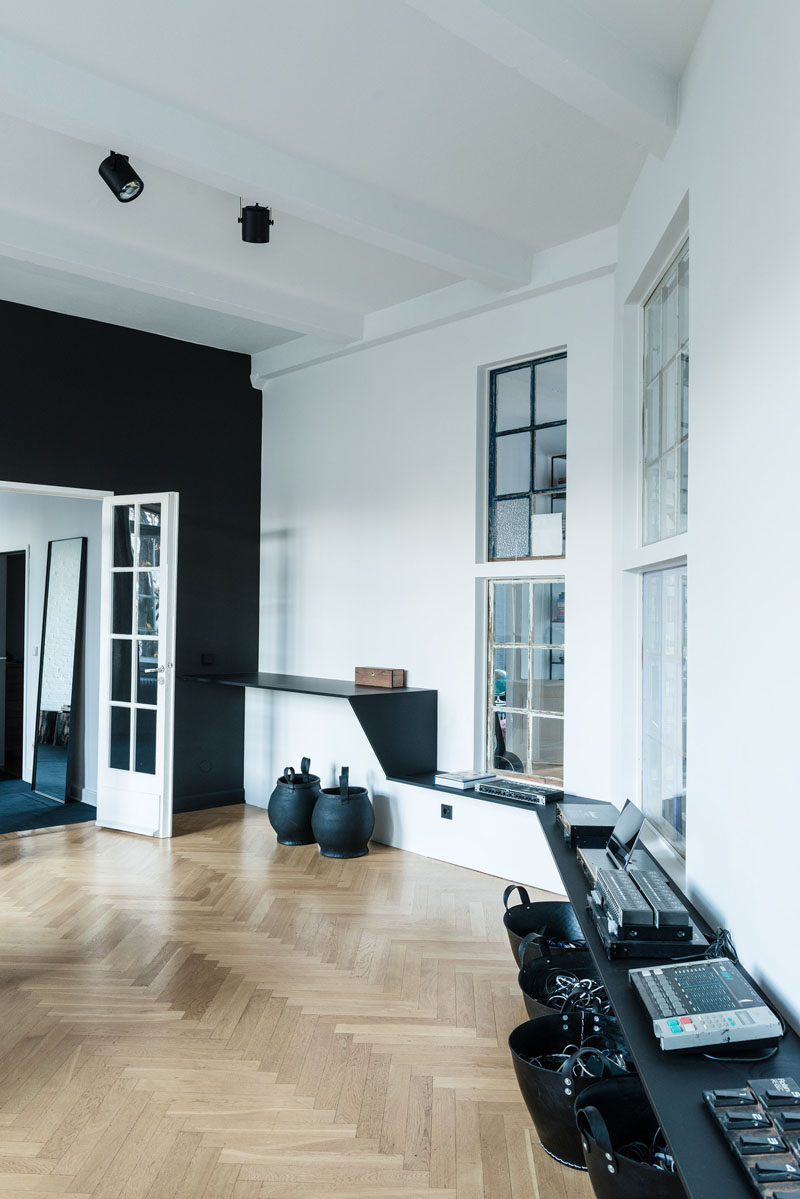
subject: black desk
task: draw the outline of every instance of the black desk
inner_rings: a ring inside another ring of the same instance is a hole
[[[743,1086],[748,1078],[792,1076],[800,1083],[800,1039],[789,1029],[776,1055],[762,1063],[717,1063],[699,1054],[685,1055],[662,1051],[652,1031],[652,1024],[627,980],[628,969],[650,964],[646,959],[608,960],[585,904],[589,887],[572,850],[567,847],[555,818],[555,802],[536,810],[556,865],[627,1040],[645,1088],[672,1151],[688,1195],[693,1199],[752,1199],[755,1194],[701,1101],[703,1090]],[[705,922],[684,898],[699,926],[706,931]]]

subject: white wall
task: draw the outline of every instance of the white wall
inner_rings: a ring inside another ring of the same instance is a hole
[[[476,564],[476,451],[486,365],[566,347],[568,354],[568,457],[567,562],[520,566],[518,574],[565,574],[567,613],[565,773],[568,789],[604,798],[611,797],[611,572],[613,279],[605,276],[274,379],[265,389],[262,518],[261,669],[348,679],[358,664],[406,667],[409,684],[439,691],[439,766],[456,770],[481,762],[475,747],[475,706],[483,697],[483,678],[476,678],[476,614],[490,568]],[[327,786],[341,764],[350,764],[353,782],[366,782],[375,793],[380,841],[554,890],[560,886],[533,813],[455,796],[453,822],[440,820],[440,795],[413,787],[387,783],[346,701],[248,692],[245,787],[248,801],[265,804],[279,772],[308,753]]]
[[[37,719],[37,696],[48,541],[83,536],[87,537],[87,579],[83,673],[84,685],[83,703],[85,740],[83,752],[76,746],[76,784],[82,788],[77,797],[96,804],[96,781],[99,661],[99,619],[101,504],[96,501],[24,494],[0,490],[0,551],[29,548],[29,566],[26,619],[25,695],[23,779],[32,781],[33,745]]]
[[[731,929],[743,959],[756,976],[800,1018],[800,961],[793,948],[799,830],[797,743],[800,642],[798,635],[797,472],[800,432],[797,355],[800,263],[800,161],[797,148],[797,114],[800,104],[796,49],[800,41],[800,7],[781,0],[716,0],[685,78],[678,134],[664,162],[649,160],[621,222],[617,297],[618,377],[626,379],[624,417],[629,436],[624,457],[624,483],[618,496],[618,695],[627,729],[635,729],[635,587],[621,585],[621,568],[636,560],[630,506],[639,502],[634,490],[636,338],[632,310],[623,304],[656,263],[647,264],[688,191],[691,265],[691,329],[689,532],[682,547],[688,554],[689,599],[687,873],[690,888],[716,919]],[[620,741],[616,789],[637,789],[635,737]]]

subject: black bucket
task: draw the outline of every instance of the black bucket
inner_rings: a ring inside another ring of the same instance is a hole
[[[581,979],[591,979],[599,984],[599,976],[590,952],[577,950],[558,952],[546,957],[530,955],[535,954],[536,946],[525,938],[520,944],[520,969],[518,980],[529,1018],[533,1019],[575,1009],[570,1003],[565,1006],[558,998],[552,1004],[547,1001],[554,988],[553,984],[556,977],[574,975]],[[586,1010],[603,1011],[601,1003],[587,1005]]]
[[[574,1106],[576,1122],[581,1138],[583,1155],[597,1199],[639,1199],[644,1194],[650,1199],[685,1199],[685,1191],[677,1174],[659,1168],[636,1157],[648,1156],[658,1131],[658,1122],[638,1077],[617,1077],[593,1083],[582,1091]]]
[[[597,1077],[575,1077],[571,1068],[564,1072],[535,1065],[529,1060],[552,1054],[561,1054],[570,1047],[591,1047],[608,1054],[626,1048],[616,1020],[601,1015],[588,1013],[551,1015],[528,1021],[514,1029],[508,1040],[518,1084],[544,1150],[561,1163],[581,1170],[585,1169],[580,1136],[575,1123],[573,1104],[577,1094],[597,1081]],[[593,1058],[592,1069],[600,1069],[600,1058]]]
[[[570,946],[580,949],[587,949],[583,934],[570,902],[564,901],[551,901],[531,902],[527,890],[522,886],[512,884],[507,886],[503,894],[505,912],[503,920],[515,960],[518,956],[520,942],[530,934],[538,933],[540,943],[540,955]],[[508,899],[516,888],[523,903],[509,908]]]

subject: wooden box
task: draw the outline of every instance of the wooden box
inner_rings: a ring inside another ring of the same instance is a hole
[[[402,669],[356,667],[355,672],[355,685],[391,688],[406,687],[406,671]]]

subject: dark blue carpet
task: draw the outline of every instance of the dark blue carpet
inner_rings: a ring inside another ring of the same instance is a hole
[[[0,780],[0,834],[96,820],[96,807],[79,802],[61,803],[32,792],[29,783],[17,780]]]

